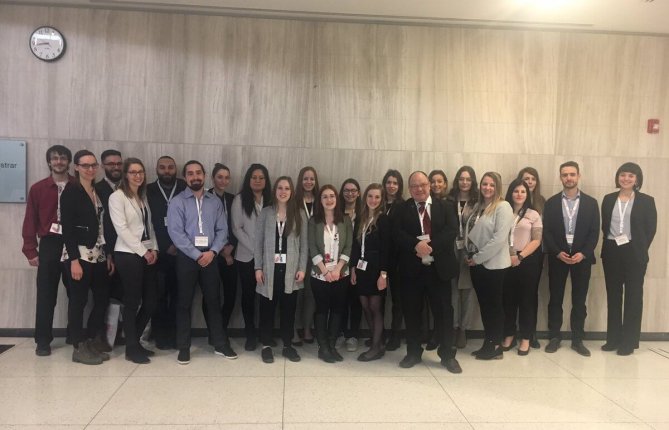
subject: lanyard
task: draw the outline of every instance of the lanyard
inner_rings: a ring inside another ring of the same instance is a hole
[[[573,207],[570,212],[567,202],[567,198],[563,195],[563,206],[567,214],[568,220],[568,234],[572,234],[573,232],[573,220],[579,205],[580,201],[580,199],[576,199],[576,201]]]
[[[466,201],[462,202],[462,201],[457,203],[458,212],[459,224],[459,237],[462,238],[464,237],[463,215],[464,209],[467,203]]]
[[[623,209],[622,204],[620,198],[617,199],[617,205],[620,218],[619,225],[619,234],[623,234],[624,226],[624,216],[627,210],[629,202],[634,198],[634,193],[632,193],[629,200],[625,202],[624,208]]]
[[[372,220],[370,219],[363,227],[362,233],[361,244],[361,260],[364,260],[365,252],[365,244],[367,231],[371,225]]]
[[[279,250],[279,254],[283,253],[282,252],[282,244],[283,234],[285,229],[285,225],[286,221],[279,221],[277,218],[277,227],[279,238],[279,247],[278,245]]]
[[[57,201],[57,223],[60,224],[61,218],[61,203],[60,201],[62,193],[64,190],[66,183],[60,184],[57,183],[57,194],[58,192]]]
[[[313,215],[313,213],[314,203],[312,202],[311,210],[309,210],[306,200],[303,199],[303,203],[306,214],[308,219],[310,219]]]
[[[204,234],[203,231],[202,210],[203,200],[201,204],[199,199],[195,196],[196,204],[198,215],[198,224],[199,232],[202,236]],[[202,199],[204,199],[204,195],[203,194]]]
[[[335,253],[337,250],[336,238],[337,236],[337,226],[335,225],[332,226],[332,230],[325,222],[324,230],[331,240],[331,250],[330,255],[332,259],[332,261],[336,262],[335,259]]]
[[[513,224],[513,228],[511,230],[509,238],[510,247],[513,248],[514,244],[514,240],[515,232],[517,226],[520,220],[520,214],[516,216]]]
[[[169,198],[167,196],[162,186],[158,182],[158,187],[166,202],[167,203],[169,204],[171,200],[174,195],[176,188],[176,182],[173,186],[170,193]]]
[[[424,205],[423,210],[421,214],[420,205],[419,203],[418,210],[419,217],[421,229],[421,235],[425,235],[425,232],[423,222],[424,218],[427,213],[428,209],[428,203],[423,201]]]

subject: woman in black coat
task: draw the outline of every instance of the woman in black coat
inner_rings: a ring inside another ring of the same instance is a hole
[[[601,214],[604,240],[601,254],[606,282],[608,312],[607,325],[607,341],[601,348],[605,351],[617,351],[617,355],[631,355],[639,345],[643,300],[643,283],[649,258],[648,251],[656,232],[657,222],[657,212],[653,197],[640,192],[643,181],[642,169],[636,163],[626,162],[616,171],[615,182],[619,191],[606,195],[602,201]]]

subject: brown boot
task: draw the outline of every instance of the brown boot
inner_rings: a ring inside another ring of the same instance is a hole
[[[90,349],[89,345],[89,341],[83,341],[79,343],[78,347],[75,347],[72,356],[72,361],[78,363],[89,365],[97,365],[102,364],[103,360],[98,354]]]

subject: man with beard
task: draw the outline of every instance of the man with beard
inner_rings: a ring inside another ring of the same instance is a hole
[[[157,180],[147,185],[147,199],[151,210],[152,222],[159,247],[158,270],[158,306],[151,323],[152,334],[157,348],[162,350],[176,348],[176,305],[177,293],[176,270],[176,257],[177,251],[167,231],[167,216],[168,206],[173,197],[183,191],[186,187],[185,180],[177,178],[177,167],[174,159],[169,156],[163,156],[158,159],[156,168]]]
[[[105,174],[104,178],[95,184],[95,191],[99,198],[104,208],[103,225],[105,244],[105,250],[107,257],[107,265],[111,277],[110,284],[110,303],[108,311],[109,315],[108,319],[113,319],[112,329],[114,325],[118,327],[118,317],[115,316],[120,314],[120,307],[123,299],[122,284],[119,276],[114,269],[113,255],[117,234],[110,217],[108,207],[109,198],[121,183],[123,161],[120,151],[109,149],[102,152],[100,157]],[[107,352],[111,351],[110,341],[105,333],[99,333],[93,341],[92,346],[100,352]]]
[[[52,331],[54,310],[57,300],[58,289],[61,278],[65,281],[61,259],[63,247],[62,231],[60,221],[60,197],[63,191],[75,178],[68,173],[72,157],[70,150],[63,145],[56,145],[49,148],[46,153],[46,160],[51,174],[46,178],[34,184],[29,191],[22,231],[23,241],[22,251],[28,260],[30,266],[37,267],[36,294],[36,317],[34,338],[37,345],[36,356],[49,356],[51,352],[50,344],[53,339]]]
[[[571,274],[572,292],[572,308],[570,317],[572,334],[571,348],[581,355],[589,358],[590,352],[583,344],[585,319],[587,314],[586,303],[592,264],[596,264],[594,250],[598,241],[600,225],[599,207],[595,199],[580,191],[578,187],[580,176],[579,165],[573,161],[567,161],[560,166],[560,179],[563,185],[563,191],[546,200],[543,216],[543,244],[545,252],[548,256],[549,270],[549,288],[550,296],[548,308],[548,324],[550,341],[544,350],[548,353],[555,353],[560,346],[563,315],[562,307],[567,276]]]
[[[168,207],[168,232],[177,249],[176,264],[178,290],[176,322],[177,326],[176,341],[179,352],[177,360],[179,364],[188,364],[190,360],[192,303],[196,284],[199,282],[208,311],[206,317],[211,341],[215,348],[215,354],[231,359],[237,358],[237,354],[231,349],[226,332],[223,328],[220,299],[220,280],[216,257],[227,242],[228,231],[227,220],[220,200],[215,194],[204,192],[205,170],[200,162],[192,160],[184,164],[183,173],[188,188],[173,198]]]

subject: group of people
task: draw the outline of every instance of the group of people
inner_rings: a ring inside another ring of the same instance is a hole
[[[436,349],[443,366],[453,374],[463,371],[455,357],[457,348],[464,348],[479,305],[485,335],[482,347],[473,353],[480,360],[498,359],[517,345],[518,355],[527,355],[532,347],[540,347],[536,338],[539,278],[547,259],[550,297],[548,308],[549,341],[544,350],[550,354],[560,348],[565,284],[570,274],[572,283],[571,348],[585,357],[591,354],[583,343],[587,293],[600,227],[603,234],[602,255],[608,302],[607,340],[601,349],[628,356],[638,347],[648,250],[657,228],[654,198],[640,192],[643,181],[642,169],[635,163],[624,163],[615,174],[616,191],[603,197],[601,222],[597,201],[579,189],[580,165],[570,160],[558,168],[563,190],[547,200],[541,195],[539,173],[530,166],[521,170],[504,193],[500,173],[485,172],[478,183],[474,168],[465,165],[456,172],[450,191],[445,171],[413,172],[408,178],[409,199],[404,199],[404,178],[398,170],[389,170],[380,183],[372,183],[363,190],[354,178],[346,179],[339,189],[331,184],[320,186],[316,169],[304,166],[294,183],[290,176],[280,176],[272,183],[266,166],[251,164],[236,196],[226,191],[231,179],[230,168],[217,162],[211,173],[212,189],[204,190],[207,174],[203,163],[193,160],[184,163],[180,180],[174,158],[161,156],[156,163],[157,181],[147,184],[145,164],[137,158],[122,159],[120,151],[108,150],[100,155],[105,177],[97,183],[99,165],[95,154],[85,149],[72,155],[69,149],[58,144],[47,149],[46,158],[51,174],[30,188],[23,227],[23,251],[31,265],[37,267],[36,354],[43,357],[51,354],[53,315],[61,276],[68,295],[68,341],[73,346],[72,361],[96,365],[108,360],[112,345],[105,327],[113,306],[121,305],[126,360],[147,364],[154,353],[139,342],[150,320],[151,334],[158,349],[177,349],[179,364],[190,362],[192,306],[196,285],[202,289],[202,308],[214,352],[229,359],[238,358],[226,335],[240,280],[246,351],[260,349],[262,361],[274,362],[274,320],[278,304],[283,357],[295,362],[301,359],[296,346],[317,341],[319,359],[330,364],[343,360],[338,339],[342,338],[348,351],[357,351],[363,315],[372,334],[358,360],[371,362],[400,347],[404,323],[407,351],[399,366],[407,369],[422,361],[423,348]],[[386,337],[384,328],[386,291],[391,290],[391,331]],[[83,318],[90,290],[94,299],[85,330]]]

